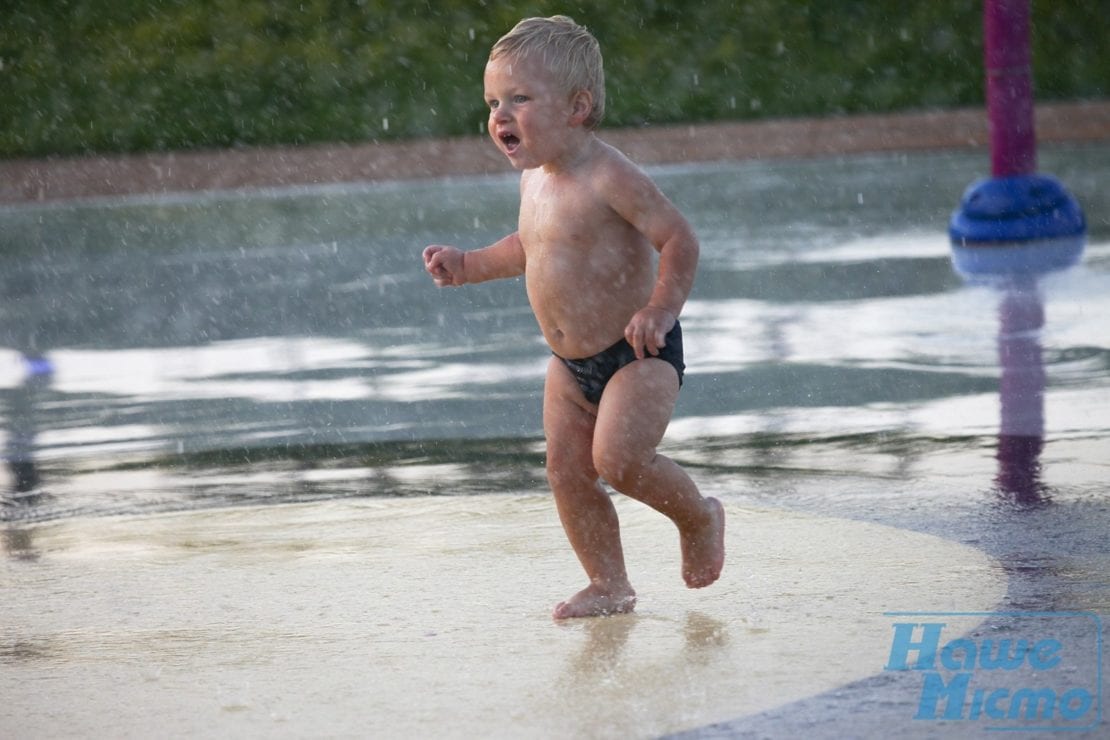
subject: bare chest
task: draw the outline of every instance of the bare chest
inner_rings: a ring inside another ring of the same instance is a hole
[[[587,248],[596,241],[598,230],[604,228],[609,215],[590,199],[573,192],[537,188],[535,192],[523,194],[520,205],[519,222],[520,236],[527,252],[553,248]]]
[[[519,234],[530,263],[550,258],[594,261],[623,253],[637,240],[635,231],[602,199],[585,186],[572,181],[565,183],[545,181],[523,190],[521,197],[519,219]]]

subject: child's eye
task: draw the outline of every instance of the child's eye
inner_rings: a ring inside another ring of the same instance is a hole
[[[489,100],[488,105],[491,110],[495,110],[498,107],[499,101],[495,100]]]
[[[513,103],[519,104],[527,102],[529,98],[524,95],[516,95],[513,99]]]

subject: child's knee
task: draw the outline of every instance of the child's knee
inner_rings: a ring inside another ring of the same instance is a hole
[[[598,473],[589,465],[583,465],[582,461],[573,456],[550,455],[549,453],[545,466],[546,477],[550,487],[555,491],[566,489],[575,489],[585,486],[593,485],[598,479]]]
[[[618,490],[623,490],[632,486],[642,477],[643,471],[654,455],[644,456],[630,453],[630,451],[613,445],[598,445],[594,451],[594,465],[601,477],[612,486]]]

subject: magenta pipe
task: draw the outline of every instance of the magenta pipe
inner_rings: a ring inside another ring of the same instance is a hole
[[[1030,0],[984,0],[984,24],[985,58],[992,175],[997,178],[1033,174],[1036,169],[1036,149],[1030,43]]]

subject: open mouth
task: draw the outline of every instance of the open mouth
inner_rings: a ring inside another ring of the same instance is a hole
[[[519,147],[520,140],[517,136],[510,133],[501,133],[499,138],[507,152],[511,153]]]

